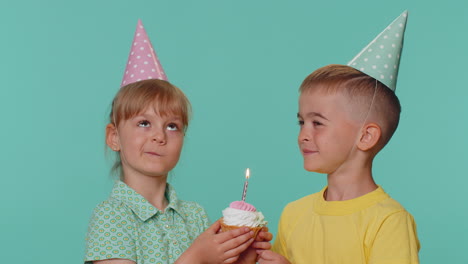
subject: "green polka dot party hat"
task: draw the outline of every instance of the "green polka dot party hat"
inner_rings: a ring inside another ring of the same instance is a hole
[[[401,54],[403,46],[404,36],[408,14],[409,12],[405,11],[398,17],[361,51],[350,61],[347,65],[356,69],[376,79],[395,92]]]

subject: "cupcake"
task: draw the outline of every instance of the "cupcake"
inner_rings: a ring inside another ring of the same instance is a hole
[[[235,201],[230,204],[230,206],[222,211],[223,217],[221,223],[221,229],[223,232],[242,227],[249,227],[254,233],[254,238],[258,233],[268,222],[264,220],[264,216],[261,212],[257,212],[256,208],[252,205],[242,201]]]

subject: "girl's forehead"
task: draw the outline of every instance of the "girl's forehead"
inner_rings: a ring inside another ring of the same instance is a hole
[[[182,113],[177,112],[173,109],[162,109],[156,105],[150,105],[135,114],[135,116],[153,116],[162,117],[181,118],[182,120]]]

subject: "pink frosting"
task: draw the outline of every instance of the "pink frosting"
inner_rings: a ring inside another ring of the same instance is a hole
[[[237,209],[245,211],[255,212],[256,210],[256,208],[252,205],[242,201],[235,201],[230,204],[230,208]]]

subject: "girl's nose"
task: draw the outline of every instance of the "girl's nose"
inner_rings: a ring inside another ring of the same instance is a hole
[[[152,141],[159,144],[164,145],[166,142],[166,136],[164,132],[164,131],[157,130],[153,135],[152,137]]]

